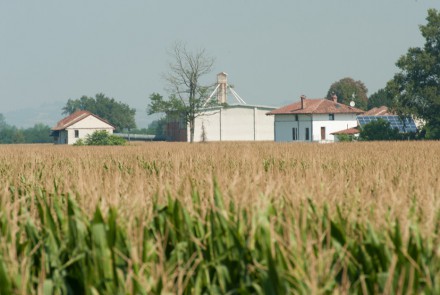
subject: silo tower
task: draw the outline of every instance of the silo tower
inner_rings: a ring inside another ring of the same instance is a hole
[[[217,76],[217,81],[216,86],[214,90],[211,94],[206,100],[203,106],[206,106],[210,100],[214,98],[216,95],[218,104],[226,104],[227,100],[228,92],[232,94],[232,95],[239,104],[246,105],[246,103],[238,94],[227,82],[227,78],[228,74],[224,72],[220,72]]]
[[[227,88],[227,73],[223,72],[217,74],[217,82],[218,86],[217,93],[217,99],[219,104],[223,104],[227,102],[227,92],[226,94]]]

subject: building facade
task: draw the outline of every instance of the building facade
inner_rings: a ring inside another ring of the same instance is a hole
[[[273,132],[274,118],[265,115],[266,113],[276,108],[270,107],[245,105],[234,105],[225,107],[218,107],[206,110],[195,120],[194,139],[195,142],[200,141],[274,141],[274,136]],[[189,137],[189,127],[188,129],[188,139]]]
[[[203,109],[195,120],[194,129],[194,142],[227,141],[274,141],[274,136],[273,130],[274,122],[274,117],[265,115],[270,111],[274,110],[274,107],[247,105],[231,105],[227,106],[221,106]],[[172,119],[167,124],[167,140],[172,141],[190,141],[190,128],[183,121]]]
[[[56,126],[52,128],[51,136],[53,136],[55,144],[73,144],[80,139],[84,139],[96,131],[100,131],[104,130],[111,134],[114,132],[115,127],[113,126],[104,119],[103,119],[98,116],[87,111],[81,110],[83,111],[78,111],[66,117],[58,122]]]
[[[294,103],[269,112],[268,115],[274,116],[274,138],[276,142],[302,141],[333,142],[335,139],[334,132],[355,127],[357,126],[356,116],[364,112],[362,110],[336,102],[338,101],[336,95],[331,99],[309,99],[302,96],[299,102]]]

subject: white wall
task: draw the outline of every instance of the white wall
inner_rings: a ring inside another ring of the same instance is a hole
[[[321,141],[321,127],[325,127],[325,141],[334,141],[334,136],[330,134],[330,133],[358,126],[357,125],[356,114],[334,114],[334,121],[329,120],[329,114],[300,115],[298,117],[298,121],[295,120],[295,115],[275,115],[275,141],[293,141],[292,128],[298,128],[298,141],[306,141],[306,128],[309,128],[310,135],[309,140],[312,141]]]
[[[321,127],[325,127],[325,141],[334,141],[335,136],[330,134],[331,133],[355,127],[357,126],[356,114],[334,114],[334,120],[332,121],[329,120],[329,114],[314,114],[313,117],[313,137],[314,141],[321,141]]]
[[[295,115],[275,115],[275,141],[293,141],[293,128],[297,128],[297,140],[302,141],[306,141],[306,128],[309,128],[309,140],[311,140],[312,127],[311,120],[311,115],[303,115],[299,114],[297,122]]]
[[[201,141],[202,133],[202,126],[204,126],[207,141],[252,141],[256,140],[260,141],[265,140],[270,141],[274,140],[273,130],[274,122],[273,116],[268,116],[265,114],[275,108],[268,108],[249,106],[231,106],[226,108],[217,108],[203,113],[203,115],[196,118],[194,137],[195,142]],[[188,139],[190,138],[188,128]]]
[[[67,144],[73,144],[80,139],[85,139],[89,135],[97,131],[106,130],[108,133],[113,134],[113,127],[107,123],[102,121],[91,115],[90,115],[85,118],[66,128],[67,134]],[[78,138],[75,138],[75,130],[78,130],[79,134]]]

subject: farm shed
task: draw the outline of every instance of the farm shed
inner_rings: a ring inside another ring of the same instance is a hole
[[[229,106],[220,106],[202,110],[200,114],[195,120],[194,137],[194,142],[207,141],[274,141],[273,130],[274,118],[266,115],[267,112],[275,109],[274,107],[247,105],[231,105]],[[189,141],[190,135],[190,128],[183,123],[172,121],[167,124],[167,130],[168,140],[173,141]]]
[[[52,128],[51,136],[54,136],[54,144],[74,144],[77,140],[86,138],[86,136],[91,134],[96,131],[100,131],[104,130],[111,134],[112,134],[115,128],[111,123],[88,111],[82,110],[74,113],[64,118],[58,122],[56,126]]]
[[[355,127],[357,126],[356,116],[363,113],[363,110],[337,102],[337,98],[335,94],[331,99],[309,99],[302,95],[299,101],[294,103],[269,112],[268,115],[274,116],[274,137],[276,142],[303,141],[333,142],[335,139],[334,132]]]
[[[194,129],[194,142],[207,141],[274,141],[273,130],[274,118],[266,115],[269,112],[275,109],[275,107],[252,105],[248,105],[228,83],[226,72],[222,72],[217,75],[217,84],[210,96],[206,99],[205,106],[212,99],[216,99],[218,105],[201,109],[195,120]],[[168,141],[190,141],[190,130],[189,125],[185,124],[183,120],[172,119],[167,123],[166,132]],[[227,104],[228,95],[232,95],[238,104]]]
[[[334,132],[330,133],[333,135],[334,135],[334,140],[335,142],[339,141],[339,137],[337,136],[351,136],[355,138],[357,138],[359,137],[360,131],[357,126],[352,128],[350,128]]]
[[[273,107],[246,105],[233,105],[225,107],[218,107],[206,110],[201,116],[196,119],[195,126],[194,141],[274,141],[273,130],[274,121],[273,117],[266,116],[266,112],[276,109]]]

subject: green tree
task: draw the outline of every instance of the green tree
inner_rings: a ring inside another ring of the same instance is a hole
[[[393,106],[393,96],[392,94],[387,87],[380,89],[376,92],[371,95],[368,100],[367,109],[369,110],[375,107],[387,106],[388,108],[392,108]]]
[[[148,126],[146,134],[153,134],[160,137],[165,137],[166,133],[166,124],[167,120],[165,117],[157,120],[152,121]]]
[[[409,48],[407,53],[399,58],[396,64],[401,71],[395,75],[393,81],[397,86],[394,93],[396,102],[396,108],[399,113],[406,116],[413,115],[426,121],[427,137],[440,139],[440,12],[434,9],[428,9],[427,24],[419,26],[422,35],[425,39],[425,43],[423,48],[417,47],[413,48]]]
[[[367,94],[368,90],[364,83],[361,81],[356,81],[349,77],[347,77],[333,83],[330,87],[327,93],[326,97],[331,100],[332,95],[336,94],[338,98],[338,102],[349,105],[352,100],[355,102],[357,108],[363,109],[363,110],[367,109],[368,98]]]
[[[0,130],[8,126],[8,124],[7,124],[4,116],[1,112],[0,115]]]
[[[355,136],[351,134],[340,134],[335,136],[337,137],[337,138],[339,142],[351,142],[356,140]]]
[[[2,144],[24,143],[25,139],[22,130],[21,130],[14,126],[7,124],[5,118],[3,114],[0,114],[0,144]]]
[[[25,143],[48,143],[53,142],[53,138],[50,135],[51,128],[48,126],[41,123],[36,123],[33,127],[24,129],[23,131]]]
[[[100,130],[102,131],[96,131],[89,135],[83,140],[81,139],[76,142],[75,145],[79,146],[84,145],[95,145],[99,146],[110,145],[124,145],[126,144],[126,140],[120,137],[110,134],[106,131],[104,130]]]
[[[398,129],[392,129],[389,122],[382,119],[378,119],[369,123],[365,125],[361,128],[360,137],[361,140],[369,141],[378,140],[392,140],[401,139]]]
[[[148,114],[161,113],[165,113],[169,119],[180,120],[190,128],[190,142],[194,141],[194,126],[196,117],[201,116],[208,93],[208,87],[201,85],[200,78],[212,70],[214,59],[208,56],[203,49],[194,53],[187,50],[186,46],[179,43],[174,46],[172,54],[173,61],[170,65],[170,71],[165,76],[171,95],[166,99],[161,95],[153,92],[150,96],[150,102],[147,110]]]
[[[107,98],[104,94],[100,93],[92,97],[83,96],[77,100],[69,99],[66,104],[62,109],[64,114],[71,114],[79,110],[87,110],[107,120],[116,127],[116,131],[120,132],[125,128],[129,129],[136,128],[135,117],[136,110],[131,108],[126,103],[118,102],[113,98]]]
[[[53,141],[52,137],[50,137],[50,132],[51,128],[49,126],[39,123],[35,124],[34,127],[24,129],[9,125],[6,121],[4,115],[0,113],[0,144],[28,143],[48,143]]]

